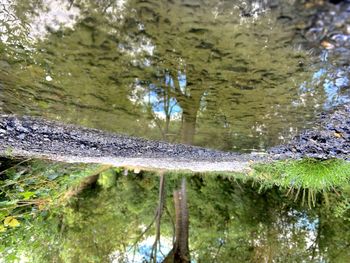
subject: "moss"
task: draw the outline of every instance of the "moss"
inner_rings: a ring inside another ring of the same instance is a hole
[[[349,187],[350,177],[350,162],[338,159],[324,160],[305,159],[301,160],[291,160],[277,161],[272,163],[258,164],[254,165],[252,170],[249,174],[248,177],[260,184],[260,189],[266,189],[274,187],[278,187],[286,191],[286,195],[296,200],[300,199],[303,204],[307,203],[309,207],[316,205],[317,196],[323,196],[322,200],[327,204],[329,203],[328,198],[328,192],[334,192],[339,195],[343,192],[345,188]]]
[[[264,189],[275,187],[275,186],[292,191],[294,189],[302,191],[305,189],[316,192],[326,192],[330,191],[341,190],[346,186],[350,186],[350,162],[339,159],[323,160],[322,161],[313,159],[305,159],[301,160],[289,160],[277,161],[270,163],[259,163],[251,166],[251,171],[246,173],[222,172],[214,172],[200,173],[188,172],[168,171],[167,175],[173,178],[178,178],[184,176],[190,177],[195,175],[221,177],[234,180],[238,180],[244,183],[257,183]]]
[[[267,164],[259,164],[252,166],[253,170],[250,174],[251,177],[265,185],[275,185],[288,188],[292,187],[297,188],[308,188],[317,191],[325,191],[333,190],[336,188],[341,188],[349,183],[350,175],[350,162],[338,159],[326,160],[321,161],[312,159],[305,159],[303,160],[292,160],[278,161]]]

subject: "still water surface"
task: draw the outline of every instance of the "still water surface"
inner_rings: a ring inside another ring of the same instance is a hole
[[[182,1],[136,0],[115,1],[29,0],[13,1],[3,0],[0,7],[0,112],[31,115],[137,136],[198,145],[230,151],[262,150],[286,141],[302,129],[314,127],[317,113],[349,102],[349,66],[350,12],[335,7],[335,12],[321,12],[327,5],[321,1],[266,1],[186,0]],[[192,262],[346,262],[349,258],[349,191],[345,185],[342,193],[318,194],[310,207],[305,199],[314,198],[306,188],[299,196],[284,190],[220,176],[182,175],[167,175],[164,183],[159,175],[143,173],[125,175],[118,168],[101,174],[79,191],[66,190],[79,171],[60,168],[58,173],[53,168],[56,164],[35,170],[38,164],[11,164],[12,160],[0,160],[1,213],[2,227],[1,255],[11,262],[18,260],[33,262],[135,262],[149,261],[152,252],[160,263],[172,248],[178,220],[189,218],[188,233],[181,234],[188,244]],[[187,207],[178,209],[176,195],[178,189],[185,189]],[[49,191],[62,191],[61,186],[66,192],[48,197]],[[61,206],[63,197],[71,197],[65,206]],[[156,215],[161,207],[161,222]],[[43,204],[53,204],[48,211]],[[181,216],[176,215],[177,211],[186,212]],[[3,167],[9,161],[11,165]]]
[[[313,19],[319,7],[303,1],[282,1],[278,4],[273,1],[152,1],[131,0],[125,1],[30,1],[8,1],[4,0],[0,8],[0,111],[7,113],[33,115],[136,136],[192,144],[229,151],[244,151],[261,150],[285,142],[302,129],[313,127],[318,113],[349,101],[347,74],[334,64],[328,52],[335,47],[330,43],[320,45],[326,26]],[[337,33],[337,39],[346,43],[347,34]]]

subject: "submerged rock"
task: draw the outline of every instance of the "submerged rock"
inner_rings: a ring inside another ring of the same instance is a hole
[[[305,131],[298,135],[288,144],[275,147],[269,150],[269,154],[276,154],[275,158],[311,158],[320,159],[341,158],[346,160],[350,160],[350,106],[344,106],[339,108],[330,114],[321,113],[320,118],[319,129],[310,131]]]

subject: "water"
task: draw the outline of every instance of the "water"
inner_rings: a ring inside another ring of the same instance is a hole
[[[229,151],[263,151],[270,147],[287,141],[303,129],[316,127],[318,113],[349,102],[349,43],[350,35],[348,3],[333,6],[323,1],[244,1],[206,0],[161,1],[119,0],[115,1],[65,0],[2,0],[0,4],[0,112],[35,116],[142,137],[197,145]],[[349,258],[349,186],[317,193],[309,189],[291,191],[245,178],[208,175],[156,174],[136,171],[127,173],[121,169],[102,170],[90,165],[49,163],[43,161],[0,159],[0,262],[56,262],[135,262],[150,261],[151,252],[160,263],[173,247],[174,235],[182,238],[178,245],[188,246],[192,262],[347,262]],[[151,249],[157,239],[157,251]]]
[[[347,72],[330,68],[322,60],[326,56],[310,45],[313,40],[306,28],[314,9],[308,9],[300,2],[283,1],[277,5],[272,1],[183,1],[170,3],[166,1],[82,1],[26,1],[3,1],[0,12],[0,108],[2,112],[39,116],[96,128],[143,137],[192,144],[229,151],[262,151],[269,147],[285,142],[302,129],[314,127],[317,113],[349,101],[349,95],[345,88],[348,84]],[[335,39],[343,42],[342,34]]]

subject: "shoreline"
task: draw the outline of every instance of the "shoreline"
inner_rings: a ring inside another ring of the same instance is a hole
[[[321,130],[311,130],[305,131],[286,144],[272,148],[265,153],[259,153],[241,154],[233,152],[226,152],[182,144],[175,144],[159,141],[154,141],[105,132],[99,130],[64,124],[32,117],[11,115],[0,115],[0,156],[40,158],[64,162],[96,163],[117,166],[126,166],[137,167],[141,169],[204,172],[248,172],[252,163],[263,163],[277,160],[311,158],[322,160],[337,158],[350,161],[350,106],[345,106],[329,114],[321,114],[320,121]]]

